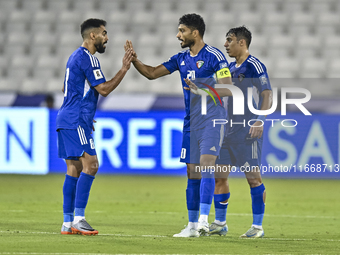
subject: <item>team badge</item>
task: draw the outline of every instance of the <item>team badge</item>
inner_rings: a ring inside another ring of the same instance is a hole
[[[265,85],[268,84],[267,78],[265,74],[259,77],[261,84],[261,85]]]
[[[242,72],[240,75],[239,73],[238,79],[241,83],[245,77],[245,76]]]
[[[200,61],[202,60],[198,61],[197,60],[196,64],[199,69],[203,66],[204,62],[205,61]]]

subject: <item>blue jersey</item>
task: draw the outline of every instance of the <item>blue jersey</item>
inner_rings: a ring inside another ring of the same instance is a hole
[[[249,110],[247,102],[248,100],[248,87],[252,88],[253,100],[253,105],[255,109],[261,109],[263,99],[260,94],[265,90],[271,90],[271,87],[265,65],[256,58],[250,55],[239,67],[236,66],[236,62],[231,62],[229,67],[232,77],[233,84],[242,90],[244,97],[244,115],[233,115],[233,97],[228,97],[228,104],[227,102],[229,120],[229,124],[232,120],[233,124],[227,126],[227,134],[226,132],[228,142],[237,142],[244,141],[251,127],[248,125],[248,121],[252,119],[257,119],[258,116],[254,114]],[[250,122],[250,125],[254,124],[254,122]],[[234,124],[236,122],[239,124]]]
[[[168,61],[163,63],[163,64],[169,71],[171,73],[177,70],[180,72],[184,96],[186,115],[184,119],[184,131],[196,130],[212,124],[212,119],[226,119],[226,114],[224,108],[217,99],[217,105],[210,96],[207,97],[207,115],[201,115],[201,96],[193,94],[189,90],[185,90],[184,87],[188,87],[183,79],[187,78],[193,81],[198,87],[208,89],[204,84],[214,87],[216,83],[215,74],[222,69],[227,69],[228,63],[222,52],[211,46],[205,45],[196,56],[190,56],[190,50],[183,51],[171,57]]]
[[[96,110],[99,93],[97,91],[94,87],[106,81],[100,67],[98,59],[94,56],[84,47],[79,47],[70,57],[67,63],[64,84],[64,101],[58,113],[56,122],[57,126],[57,129],[77,129],[80,124],[84,128],[86,132],[90,132],[92,128],[94,115]]]

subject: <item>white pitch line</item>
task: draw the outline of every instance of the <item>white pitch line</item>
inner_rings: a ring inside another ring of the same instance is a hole
[[[340,217],[335,215],[333,216],[323,216],[305,215],[281,215],[269,214],[265,214],[265,217],[275,217],[294,218],[325,218],[329,219],[338,218]],[[147,212],[139,211],[130,211],[126,213],[130,213],[139,214],[139,213],[144,214],[148,213],[149,214],[182,214],[182,212],[161,212],[155,211],[157,212],[151,211]],[[227,213],[227,216],[244,216],[248,217],[253,215],[252,214],[246,213]],[[210,215],[214,215],[214,213],[210,213]]]
[[[271,217],[298,218],[304,218],[329,219],[340,218],[340,216],[335,215],[333,216],[326,216],[306,215],[283,215],[269,214],[265,214],[265,217]],[[171,212],[151,211],[130,211],[126,212],[122,212],[122,213],[141,214],[182,214],[185,212]],[[248,217],[253,215],[249,213],[248,213],[228,213],[227,216],[243,216]],[[9,212],[24,213],[27,211],[25,210],[0,210],[2,212]],[[106,213],[106,211],[94,211],[91,213]],[[55,212],[62,213],[62,210],[58,211],[52,211]],[[210,215],[214,215],[213,211]]]
[[[330,219],[337,218],[340,216],[322,216],[304,215],[282,215],[264,214],[264,217],[276,217],[293,218],[325,218]],[[227,216],[229,215],[234,216],[252,216],[252,214],[234,213],[228,213]]]
[[[241,239],[240,237],[240,240],[271,240],[276,241],[274,240],[281,241],[317,241],[336,242],[340,242],[340,238],[339,240],[335,239],[321,239],[317,240],[313,239],[290,238],[275,238],[265,237],[261,239]],[[155,235],[136,235],[118,234],[98,234],[98,236],[107,236],[126,237],[138,237],[165,238],[171,238],[171,236]],[[15,234],[49,234],[53,235],[57,234],[60,235],[60,233],[54,232],[36,232],[18,231],[0,231],[0,233]]]
[[[0,254],[7,255],[24,255],[28,254],[33,255],[40,255],[44,254],[55,255],[114,255],[116,254],[99,253],[45,253],[47,252],[42,253],[26,252],[2,252]]]

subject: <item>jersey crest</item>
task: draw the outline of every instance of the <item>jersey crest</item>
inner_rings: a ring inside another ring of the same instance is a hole
[[[196,62],[196,65],[199,69],[203,66],[204,62],[205,61],[200,60]]]

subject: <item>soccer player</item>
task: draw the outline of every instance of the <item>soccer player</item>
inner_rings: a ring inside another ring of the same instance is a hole
[[[124,56],[122,68],[118,72],[112,80],[106,81],[102,72],[98,59],[93,55],[97,52],[104,53],[108,39],[106,28],[106,21],[98,19],[88,19],[81,24],[81,33],[83,40],[82,45],[75,51],[71,55],[67,63],[63,90],[64,94],[64,101],[58,113],[56,123],[58,135],[58,156],[66,160],[67,171],[63,187],[63,211],[64,221],[61,230],[61,234],[70,234],[97,235],[98,231],[92,228],[85,219],[85,210],[88,200],[92,184],[98,169],[98,161],[92,136],[93,120],[99,95],[106,96],[117,87],[130,67],[132,56],[132,50],[127,51]]]
[[[253,222],[251,228],[244,234],[240,236],[243,238],[258,238],[264,236],[262,224],[264,214],[266,193],[264,185],[261,178],[259,167],[261,163],[261,152],[263,139],[262,135],[265,116],[262,115],[258,116],[252,113],[247,106],[247,100],[245,100],[245,115],[233,115],[233,97],[228,98],[228,110],[229,122],[238,123],[233,125],[228,129],[221,153],[221,157],[220,162],[226,164],[240,167],[244,172],[250,188],[252,202]],[[253,104],[255,109],[267,110],[271,107],[272,101],[272,93],[267,71],[265,65],[249,53],[249,47],[252,37],[251,33],[245,26],[230,29],[226,35],[226,41],[224,45],[229,56],[235,58],[235,62],[230,63],[229,68],[233,78],[234,85],[241,89],[246,99],[248,98],[248,88],[253,87]],[[210,226],[210,234],[219,234],[221,230],[226,223],[227,203],[224,207],[214,201],[216,210],[215,217],[215,221]],[[224,178],[217,179],[216,188],[225,187],[228,180],[228,172]],[[248,123],[248,120],[257,120],[252,126],[240,124],[239,123]],[[229,192],[227,198],[231,195]]]
[[[226,119],[226,114],[223,105],[219,103],[215,105],[213,98],[208,97],[206,103],[207,115],[201,115],[201,108],[204,106],[201,103],[201,96],[190,94],[190,90],[185,90],[186,85],[185,79],[195,80],[201,88],[213,87],[216,81],[213,77],[215,74],[219,83],[231,84],[230,72],[227,68],[228,64],[222,52],[215,48],[204,43],[203,38],[205,30],[205,24],[203,19],[200,15],[194,14],[185,14],[179,20],[177,39],[181,41],[181,48],[189,47],[188,50],[182,51],[172,57],[167,61],[155,67],[149,66],[141,62],[135,53],[132,62],[136,69],[144,76],[149,79],[156,79],[179,70],[181,77],[185,102],[186,114],[184,121],[182,148],[180,161],[187,164],[187,172],[188,180],[186,192],[186,196],[189,219],[189,224],[179,234],[175,234],[174,237],[199,237],[198,229],[202,229],[202,234],[209,231],[208,217],[213,196],[215,183],[214,176],[208,171],[200,173],[199,169],[208,169],[215,164],[216,159],[219,154],[221,143],[224,136],[224,125],[218,125],[214,128],[212,124],[212,119]],[[133,48],[132,43],[128,40],[125,47],[126,50]],[[199,211],[201,211],[201,215],[199,220]]]
[[[264,202],[266,194],[264,185],[262,181],[259,169],[261,162],[261,152],[263,139],[262,135],[265,116],[257,116],[250,111],[247,104],[248,92],[248,88],[252,88],[253,92],[253,105],[255,109],[267,110],[271,107],[272,101],[272,92],[266,68],[260,61],[249,53],[249,47],[252,37],[251,33],[245,26],[230,29],[226,35],[225,47],[228,55],[236,60],[230,63],[229,67],[234,85],[241,89],[245,98],[244,115],[233,115],[233,97],[229,97],[227,106],[229,121],[227,128],[226,136],[217,163],[225,164],[221,168],[230,170],[230,165],[240,167],[244,172],[250,188],[252,202],[253,222],[252,227],[240,237],[245,238],[257,238],[265,236],[262,226],[265,206]],[[209,235],[215,234],[225,235],[227,227],[226,222],[226,216],[228,204],[228,200],[230,196],[228,181],[229,170],[224,173],[220,173],[216,180],[214,200],[215,204],[215,220],[210,226]],[[231,92],[227,89],[220,88],[216,90],[220,96],[230,96]],[[199,93],[195,84],[188,82],[192,92]],[[256,120],[251,127],[246,123],[251,120]],[[219,190],[225,190],[224,194]]]

